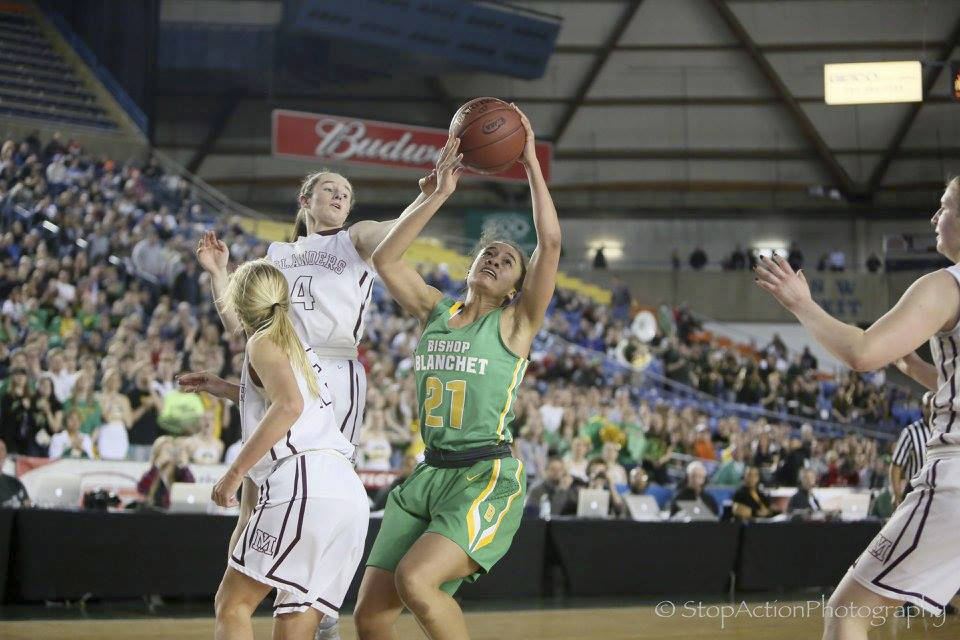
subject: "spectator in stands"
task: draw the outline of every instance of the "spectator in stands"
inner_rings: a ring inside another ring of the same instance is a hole
[[[83,417],[79,410],[64,410],[64,430],[57,433],[51,438],[48,455],[51,459],[66,458],[84,458],[91,459],[95,457],[91,437],[82,431]]]
[[[791,498],[787,507],[787,512],[792,513],[798,511],[821,512],[822,508],[812,490],[816,487],[817,476],[815,470],[808,468],[803,468],[799,474],[799,481],[800,485],[798,489]]]
[[[104,423],[96,428],[92,436],[97,445],[97,449],[101,458],[106,459],[121,460],[126,458],[129,446],[128,431],[133,423],[133,412],[128,398],[120,392],[122,381],[121,374],[117,368],[105,370],[101,384],[103,391],[96,396],[102,412]]]
[[[132,426],[129,433],[129,455],[132,460],[143,461],[149,460],[153,443],[161,435],[158,423],[158,412],[162,405],[162,399],[156,390],[150,387],[153,380],[150,368],[145,364],[137,370],[134,378],[135,383],[130,386],[126,394],[132,409]]]
[[[588,482],[587,469],[588,461],[588,456],[591,446],[589,438],[581,436],[576,436],[572,439],[570,449],[563,459],[567,472],[575,479],[584,482]]]
[[[810,456],[810,451],[804,443],[799,433],[795,433],[790,436],[788,444],[779,461],[775,476],[778,484],[785,486],[793,486],[798,477],[799,471],[806,466],[807,460]]]
[[[627,473],[623,466],[619,464],[618,460],[622,447],[618,442],[609,441],[604,443],[601,452],[601,458],[606,466],[606,474],[619,491],[620,487],[626,488],[628,481]]]
[[[743,480],[744,472],[746,468],[745,461],[748,459],[749,449],[745,446],[738,444],[732,446],[730,457],[718,466],[710,482],[715,486],[738,486]]]
[[[548,458],[548,446],[544,439],[542,423],[539,412],[534,410],[528,410],[526,417],[526,423],[520,430],[520,435],[515,441],[515,448],[519,459],[523,462],[529,483],[535,483],[542,477],[546,467]]]
[[[875,253],[871,253],[866,262],[866,267],[870,273],[876,273],[882,268],[882,263],[879,257]]]
[[[378,471],[390,471],[390,461],[392,453],[392,448],[390,438],[386,430],[386,420],[382,409],[370,409],[361,432],[359,445],[360,467],[365,470]]]
[[[576,514],[578,489],[574,485],[574,478],[567,470],[562,460],[556,456],[552,456],[547,463],[546,470],[542,481],[529,490],[527,495],[526,506],[539,511],[539,506],[544,496],[550,501],[550,513],[555,516]]]
[[[681,508],[677,503],[683,501],[702,501],[715,516],[720,517],[720,510],[714,498],[703,490],[706,482],[707,474],[706,469],[702,462],[692,461],[686,466],[686,477],[684,485],[675,495],[670,506],[671,515],[676,514]]]
[[[736,491],[733,497],[733,516],[745,520],[770,517],[776,513],[771,506],[769,497],[760,485],[760,470],[754,466],[750,466],[745,473],[744,484]]]
[[[182,439],[179,445],[185,449],[191,463],[196,464],[216,464],[220,462],[224,451],[224,442],[214,435],[214,428],[215,424],[212,412],[208,412],[200,419],[200,428],[197,433]]]
[[[611,283],[611,311],[613,318],[624,322],[628,320],[630,316],[630,310],[632,299],[629,289],[619,276],[613,276]]]
[[[34,396],[34,405],[32,413],[32,421],[35,432],[34,440],[28,447],[27,455],[46,457],[51,436],[61,429],[62,419],[62,406],[55,396],[52,381],[47,378],[39,378],[37,384]]]
[[[102,409],[96,397],[94,390],[95,379],[93,374],[86,372],[81,372],[77,379],[72,395],[64,404],[64,412],[76,411],[82,416],[82,425],[81,430],[88,435],[93,433],[102,423]]]
[[[69,399],[73,392],[73,388],[79,375],[79,371],[69,371],[66,367],[66,362],[63,356],[62,349],[58,348],[54,348],[47,354],[48,370],[43,372],[43,377],[50,379],[53,384],[55,396],[60,403],[64,403]]]
[[[12,369],[8,387],[0,399],[0,437],[6,442],[10,443],[11,453],[27,455],[35,436],[36,430],[33,420],[34,398],[29,385],[27,371],[22,368]]]
[[[0,439],[0,507],[5,508],[18,508],[23,507],[30,508],[32,504],[25,488],[20,480],[13,476],[2,473],[7,454],[7,448],[3,439]]]
[[[648,495],[649,489],[649,477],[642,467],[638,466],[630,470],[628,479],[629,485],[628,491],[631,495]]]
[[[707,254],[699,245],[691,254],[689,258],[689,263],[692,269],[696,271],[702,270],[706,265],[708,261]]]
[[[804,262],[804,256],[802,252],[799,248],[796,242],[791,242],[788,252],[787,261],[795,271],[799,271],[802,267]]]
[[[171,436],[162,436],[155,441],[151,454],[150,468],[141,478],[137,486],[137,490],[144,498],[144,503],[154,508],[168,509],[170,505],[170,489],[174,482],[186,482],[191,483],[195,481],[191,472],[187,465],[188,459],[188,453],[184,447],[179,446]]]

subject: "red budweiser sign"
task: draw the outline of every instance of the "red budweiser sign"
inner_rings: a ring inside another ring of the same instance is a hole
[[[447,130],[322,114],[317,114],[277,109],[272,112],[272,147],[274,155],[330,162],[375,164],[424,172],[433,168],[437,155],[445,144],[448,136]],[[552,144],[537,142],[537,153],[545,178],[549,181],[552,156]],[[509,170],[494,176],[483,176],[488,179],[526,182],[526,175],[522,166],[518,164]]]

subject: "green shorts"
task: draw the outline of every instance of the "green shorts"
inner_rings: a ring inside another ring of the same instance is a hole
[[[514,457],[481,461],[467,468],[436,468],[421,463],[402,484],[391,491],[388,497],[381,528],[365,564],[393,572],[402,558],[423,533],[432,531],[453,541],[481,567],[478,572],[443,585],[442,589],[452,595],[464,579],[473,583],[481,573],[486,572],[506,553],[519,526],[523,512],[526,481],[522,463]]]

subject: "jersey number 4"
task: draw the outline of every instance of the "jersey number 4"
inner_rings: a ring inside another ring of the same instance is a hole
[[[427,395],[424,401],[425,421],[426,426],[441,428],[445,426],[443,417],[431,414],[444,403],[444,390],[451,392],[450,421],[450,427],[460,429],[462,425],[466,391],[466,380],[451,380],[444,386],[441,380],[432,376],[426,379],[426,389]]]
[[[303,305],[305,310],[314,310],[315,306],[315,300],[311,293],[311,288],[312,276],[299,276],[294,283],[291,293],[291,303]]]

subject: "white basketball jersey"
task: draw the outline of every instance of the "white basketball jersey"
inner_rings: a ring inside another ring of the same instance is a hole
[[[306,348],[306,354],[320,388],[320,396],[313,396],[304,376],[296,367],[292,367],[304,402],[303,412],[282,438],[246,473],[258,486],[262,485],[279,460],[313,450],[334,450],[349,459],[354,455],[354,447],[341,432],[335,420],[330,391],[319,379],[320,363],[311,348]],[[239,405],[242,439],[245,444],[250,439],[260,424],[269,406],[269,402],[262,389],[256,385],[251,374],[248,344],[241,377],[240,401]],[[259,377],[268,376],[271,372],[257,372]]]
[[[938,373],[938,389],[934,397],[934,411],[931,421],[931,436],[928,442],[928,449],[949,445],[960,445],[960,398],[958,398],[958,387],[960,383],[956,378],[957,369],[960,362],[960,322],[949,331],[938,333],[929,340],[934,364]],[[960,283],[960,264],[946,270]]]
[[[322,357],[355,358],[364,327],[364,315],[368,308],[375,271],[357,252],[345,228],[311,234],[292,243],[273,242],[268,249],[267,256],[282,272],[289,283],[294,325],[304,342],[312,347]]]

